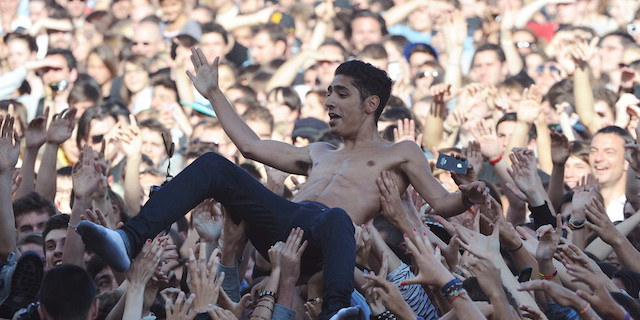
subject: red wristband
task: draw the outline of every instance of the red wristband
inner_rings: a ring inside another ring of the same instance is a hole
[[[503,156],[504,155],[500,154],[499,157],[493,160],[490,160],[488,161],[490,165],[494,166],[495,165],[502,160]]]

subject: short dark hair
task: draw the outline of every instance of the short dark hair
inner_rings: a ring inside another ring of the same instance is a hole
[[[76,141],[78,148],[82,149],[81,142],[84,138],[87,141],[90,127],[91,120],[101,120],[106,118],[111,117],[117,122],[118,121],[117,116],[110,111],[105,105],[95,105],[85,110],[85,111],[78,121],[78,125]]]
[[[59,55],[63,56],[67,63],[69,70],[72,70],[77,68],[77,61],[74,56],[72,52],[70,50],[57,48],[53,48],[48,51],[46,55],[47,57],[55,55]]]
[[[269,35],[271,41],[275,43],[281,41],[287,44],[287,35],[284,27],[278,24],[270,23],[263,24],[252,27],[253,35],[256,35],[261,32],[264,32]]]
[[[507,113],[502,116],[498,121],[496,124],[496,131],[498,127],[502,122],[509,122],[507,121],[517,122],[517,114],[514,112],[510,112],[512,113]],[[536,124],[532,124],[529,130],[528,135],[528,141],[530,141],[537,138],[537,131],[535,125]]]
[[[36,211],[46,213],[51,217],[58,213],[54,204],[54,203],[35,192],[32,192],[24,196],[13,201],[13,206],[14,216],[17,217],[29,212]]]
[[[64,214],[56,214],[58,215],[51,216],[47,221],[45,224],[44,231],[43,229],[42,236],[45,240],[49,232],[53,230],[63,229],[67,230],[70,219],[70,215]]]
[[[21,40],[25,41],[28,45],[29,50],[33,53],[38,51],[38,48],[36,43],[35,38],[34,38],[28,34],[15,32],[7,33],[4,37],[4,43],[7,44],[11,41],[17,40]]]
[[[385,21],[381,14],[373,12],[369,10],[358,10],[353,12],[351,16],[350,22],[347,26],[346,35],[347,39],[351,39],[353,29],[352,28],[352,24],[356,19],[361,18],[371,18],[375,19],[379,22],[380,26],[381,34],[384,36],[388,34],[388,32]]]
[[[506,57],[504,52],[500,46],[495,44],[487,43],[485,44],[480,46],[476,51],[473,57],[472,61],[475,60],[476,55],[481,52],[486,51],[491,51],[495,52],[500,62],[504,62],[506,61]]]
[[[597,131],[594,137],[595,139],[595,136],[602,133],[607,134],[613,134],[617,135],[623,139],[625,144],[631,143],[635,143],[633,138],[628,131],[624,129],[617,126],[606,126]]]
[[[41,304],[49,315],[54,319],[82,320],[86,319],[91,307],[95,300],[96,292],[96,287],[91,277],[87,271],[78,266],[67,264],[53,268],[45,274],[40,291],[40,300]]]
[[[103,97],[101,88],[97,81],[93,78],[87,74],[79,74],[77,79],[69,94],[67,101],[70,107],[79,102],[90,101],[94,103],[94,105],[102,101]]]
[[[380,103],[374,114],[374,117],[376,124],[391,94],[392,81],[388,76],[386,72],[370,64],[357,60],[352,60],[342,63],[336,70],[335,75],[343,75],[351,77],[353,80],[353,85],[358,89],[361,100],[365,100],[367,97],[375,95],[379,97]]]
[[[212,22],[208,22],[210,23],[206,23],[201,26],[202,33],[203,35],[209,33],[217,33],[221,35],[226,45],[227,43],[228,45],[228,33],[226,29],[219,24]]]
[[[302,104],[299,96],[296,91],[295,91],[290,87],[277,87],[268,92],[268,97],[275,95],[282,94],[283,104],[287,106],[292,111],[300,111]]]
[[[366,45],[358,55],[358,58],[361,59],[367,58],[374,59],[388,59],[388,55],[383,45],[376,43],[372,44]]]

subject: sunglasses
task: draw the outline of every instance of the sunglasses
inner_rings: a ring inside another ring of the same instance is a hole
[[[97,144],[102,142],[104,138],[104,135],[96,135],[91,137],[91,140],[93,144]]]
[[[416,74],[416,79],[421,79],[426,77],[430,77],[434,78],[438,77],[439,74],[438,71],[433,70],[435,71],[432,71],[420,72]]]
[[[515,45],[518,48],[529,48],[534,49],[536,48],[536,44],[532,42],[516,42]]]
[[[560,70],[556,67],[552,65],[550,66],[548,66],[548,70],[552,73],[560,73]],[[543,73],[545,69],[547,69],[545,65],[541,65],[536,68],[536,72],[539,74],[541,74]]]

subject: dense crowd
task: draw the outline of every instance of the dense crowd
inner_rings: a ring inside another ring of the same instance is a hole
[[[329,0],[325,1],[259,0],[0,0],[0,319],[249,319],[253,320],[400,319],[640,319],[640,41],[640,2],[633,0]],[[125,237],[120,249],[129,257],[120,262],[111,243],[96,243],[81,225],[97,225]],[[307,225],[290,211],[297,202],[327,213]],[[438,159],[448,154],[465,167],[460,173],[442,169]],[[254,208],[263,205],[282,212],[271,215]]]

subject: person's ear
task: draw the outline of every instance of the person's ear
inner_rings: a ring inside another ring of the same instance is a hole
[[[379,96],[375,95],[370,95],[372,96],[367,97],[364,102],[364,108],[365,112],[369,114],[373,114],[376,111],[380,104],[380,100]]]
[[[98,299],[95,299],[89,311],[90,319],[95,319],[98,317],[99,311],[99,306],[100,304]]]

